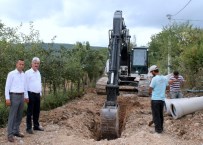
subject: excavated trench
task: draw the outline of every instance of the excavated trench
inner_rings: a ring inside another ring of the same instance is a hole
[[[119,109],[120,107],[119,112],[119,136],[121,135],[123,130],[125,130],[125,127],[127,119],[130,113],[134,106],[140,106],[140,103],[134,100],[132,100],[132,98],[125,97],[121,97],[118,99]],[[92,138],[97,141],[103,140],[104,139],[111,140],[116,139],[115,136],[110,136],[107,138],[103,138],[101,137],[100,122],[99,123],[100,119],[100,115],[98,111],[96,114],[97,114],[94,118],[94,129],[89,131],[93,132],[92,133]]]
[[[111,140],[116,139],[115,136],[108,136],[108,138],[102,137],[101,133],[100,120],[98,119],[95,119],[93,126],[94,126],[92,130],[91,128],[90,130],[92,133],[92,134],[91,138],[97,141],[99,141],[105,139]],[[121,111],[120,109],[119,114],[119,136],[122,132],[122,131],[125,127],[125,113],[126,115],[125,111]],[[122,110],[124,110],[123,108]],[[99,118],[99,116],[97,117]]]
[[[59,128],[64,128],[67,130],[67,134],[74,135],[78,136],[77,137],[89,139],[93,139],[97,141],[104,139],[105,138],[101,138],[100,127],[100,111],[106,99],[106,95],[98,96],[93,93],[85,96],[81,99],[73,101],[62,107],[57,108],[51,111],[45,113],[40,116],[43,116],[40,121],[45,123],[48,124],[53,123],[51,124],[56,124],[61,127]],[[136,95],[128,95],[125,94],[118,97],[117,101],[119,105],[119,133],[121,136],[122,132],[125,130],[126,123],[130,115],[132,110],[140,106],[140,104]],[[110,138],[107,140],[111,140],[116,138]]]

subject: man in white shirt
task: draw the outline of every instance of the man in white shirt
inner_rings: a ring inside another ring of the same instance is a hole
[[[27,86],[27,91],[29,99],[29,101],[27,111],[27,116],[26,121],[27,127],[26,129],[27,133],[32,134],[34,134],[33,133],[32,126],[33,128],[33,129],[39,131],[43,131],[43,127],[42,129],[39,124],[40,106],[40,100],[42,89],[41,79],[41,75],[39,71],[40,59],[37,57],[33,57],[31,66],[32,65],[31,69],[27,70],[25,73],[26,82]],[[33,121],[33,127],[32,125],[32,120]]]
[[[24,106],[24,102],[29,102],[28,96],[26,95],[25,82],[25,75],[23,71],[24,67],[24,61],[23,59],[19,59],[16,64],[16,69],[8,73],[8,74],[6,82],[5,89],[6,105],[10,107],[8,121],[8,129],[7,127],[8,135],[8,141],[13,142],[14,142],[14,140],[13,136],[21,137],[25,137],[24,136],[22,133],[21,134],[19,129],[22,119],[23,112]]]

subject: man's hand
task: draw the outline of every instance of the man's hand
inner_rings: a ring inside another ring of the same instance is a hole
[[[10,106],[11,104],[10,99],[7,99],[6,102],[6,106]]]
[[[176,79],[175,82],[182,82],[178,79]]]
[[[175,80],[170,80],[169,83],[171,85],[175,82],[179,82],[179,80],[177,79],[173,79]]]
[[[151,87],[149,87],[149,95],[151,96],[153,88]]]
[[[169,84],[166,88],[166,93],[165,91],[166,97],[166,98],[170,98],[170,89]]]
[[[29,103],[29,99],[27,98],[25,98],[24,101],[25,103]]]

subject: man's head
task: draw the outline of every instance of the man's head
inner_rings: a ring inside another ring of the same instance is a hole
[[[32,69],[35,71],[39,69],[40,61],[41,60],[37,57],[34,57],[32,60]]]
[[[152,65],[149,69],[149,72],[152,73],[153,77],[154,76],[159,73],[159,69],[156,65]]]
[[[174,71],[173,74],[175,78],[178,78],[179,74],[179,72],[178,71]]]
[[[22,72],[24,68],[25,63],[24,65],[24,59],[18,59],[16,63],[16,69],[20,72]]]

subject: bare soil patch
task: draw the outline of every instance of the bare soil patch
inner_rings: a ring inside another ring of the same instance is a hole
[[[188,115],[176,120],[173,119],[171,115],[165,114],[164,129],[164,133],[160,134],[154,133],[154,126],[149,127],[148,124],[152,117],[151,114],[150,102],[150,98],[146,97],[139,97],[135,94],[122,94],[118,97],[118,101],[120,108],[120,129],[121,137],[117,139],[113,140],[99,140],[98,142],[99,134],[100,111],[107,96],[103,95],[97,95],[94,89],[91,89],[81,98],[72,101],[63,106],[50,111],[41,111],[40,120],[41,125],[42,125],[46,131],[40,132],[35,131],[33,135],[27,134],[25,131],[25,117],[21,125],[21,131],[25,134],[25,138],[15,138],[15,144],[36,145],[136,145],[144,145],[142,144],[151,145],[188,145],[203,145],[203,111],[196,112]],[[6,136],[6,128],[0,128],[0,145],[9,145],[14,143],[8,143]]]

